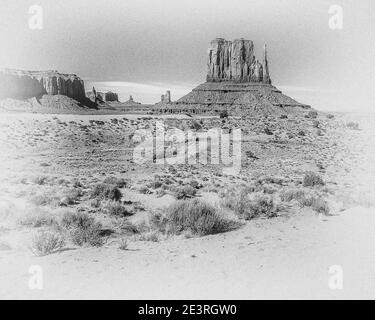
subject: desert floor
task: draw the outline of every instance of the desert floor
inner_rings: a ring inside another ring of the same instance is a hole
[[[134,145],[130,138],[136,129],[148,128],[155,119],[136,115],[57,115],[2,113],[0,119],[0,299],[35,299],[91,299],[224,299],[297,298],[304,299],[375,298],[375,251],[371,249],[375,241],[375,217],[374,213],[375,189],[375,116],[366,114],[335,114],[335,119],[327,119],[325,115],[319,115],[318,119],[258,119],[242,120],[230,119],[223,126],[231,128],[236,124],[244,130],[241,174],[234,176],[223,175],[214,165],[181,166],[156,166],[152,164],[138,165],[133,162],[131,150]],[[138,221],[154,210],[161,211],[176,199],[171,191],[161,195],[149,185],[157,174],[180,185],[196,180],[200,186],[196,196],[214,204],[221,202],[221,191],[259,180],[268,181],[265,177],[280,177],[282,182],[267,182],[267,188],[272,188],[276,196],[285,189],[300,186],[303,175],[308,170],[319,172],[325,180],[325,187],[307,191],[322,194],[329,203],[330,213],[323,214],[294,203],[286,203],[275,218],[261,217],[244,221],[238,229],[220,234],[201,236],[174,235],[147,241],[139,235],[123,234],[119,225],[125,220]],[[30,248],[32,234],[46,226],[36,227],[20,223],[25,215],[46,212],[58,216],[64,210],[83,210],[100,219],[104,226],[114,230],[102,247],[78,246],[67,243],[64,249],[46,256],[35,256]],[[122,189],[124,199],[132,205],[133,214],[127,218],[109,217],[89,205],[88,193],[92,186],[110,175],[131,180],[130,185]],[[59,194],[71,189],[78,179],[82,194],[75,204],[61,205],[52,202],[35,201],[45,194]],[[178,119],[164,118],[170,127],[201,120],[203,129],[223,125],[219,118],[192,119],[182,116]],[[31,266],[41,266],[43,278],[43,289],[30,288]],[[335,265],[343,270],[343,288],[333,289],[330,285]],[[127,243],[126,250],[121,250],[118,245],[125,236]],[[358,122],[359,130],[347,125],[351,121]],[[262,133],[266,125],[272,131],[272,135]]]

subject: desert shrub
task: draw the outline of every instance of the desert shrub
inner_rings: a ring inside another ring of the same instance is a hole
[[[317,120],[313,120],[312,125],[314,128],[319,128],[320,124],[321,123]]]
[[[306,135],[304,131],[302,130],[301,129],[298,133],[299,136],[305,136]]]
[[[128,240],[124,238],[123,237],[120,241],[119,249],[122,250],[127,250],[128,248]]]
[[[306,116],[308,118],[314,119],[317,118],[318,114],[318,112],[316,111],[311,110],[311,112],[310,110]]]
[[[55,218],[53,218],[55,217],[44,212],[40,212],[36,213],[32,212],[34,213],[27,214],[23,216],[18,219],[18,224],[22,225],[23,226],[34,227],[36,228],[44,226],[51,226],[58,223],[57,222]]]
[[[311,208],[315,211],[319,213],[325,214],[325,215],[329,214],[329,206],[327,201],[319,197],[320,198],[314,198],[312,202]]]
[[[256,185],[265,184],[270,184],[283,185],[284,181],[284,179],[280,177],[268,176],[261,176],[263,177],[259,177],[256,181]]]
[[[117,186],[110,184],[102,183],[98,183],[91,191],[91,195],[90,193],[91,198],[98,198],[102,200],[113,200],[118,201],[121,199],[122,195],[121,191],[119,190]]]
[[[274,202],[272,196],[267,195],[260,193],[253,193],[254,190],[252,184],[239,190],[233,190],[227,193],[222,202],[222,205],[230,209],[238,216],[243,218],[247,220],[258,217],[261,215],[268,217],[273,217],[277,215],[277,207]]]
[[[151,182],[146,186],[149,188],[156,189],[160,188],[163,184],[161,181],[157,180]]]
[[[202,125],[197,122],[198,121],[193,120],[190,126],[190,129],[196,130],[200,130],[202,127]]]
[[[59,203],[59,199],[58,195],[54,194],[50,192],[44,192],[46,193],[42,193],[32,196],[30,200],[33,204],[40,206],[44,206],[48,205],[57,206]]]
[[[345,126],[350,129],[354,130],[358,130],[359,128],[359,124],[355,122],[351,121],[347,123],[346,122]]]
[[[127,180],[123,178],[119,178],[112,176],[104,179],[103,183],[108,184],[114,185],[118,188],[125,188],[129,186],[130,184],[129,180]]]
[[[159,234],[158,232],[154,230],[155,231],[150,231],[143,233],[138,236],[138,240],[141,241],[145,241],[158,242],[159,240]]]
[[[196,194],[197,190],[190,185],[184,185],[186,186],[181,186],[176,188],[175,193],[175,197],[180,200],[181,199],[185,199],[194,197]]]
[[[194,199],[188,200],[177,201],[169,206],[167,210],[167,224],[170,230],[174,233],[179,233],[183,231],[190,231],[194,234],[202,236],[204,235],[225,232],[233,228],[233,222],[230,221],[218,214],[217,209],[211,205],[198,199]]]
[[[142,186],[137,190],[142,194],[148,194],[152,193],[149,188],[148,186],[144,185]]]
[[[320,197],[312,196],[305,196],[300,199],[299,200],[300,205],[306,207],[310,207],[315,211],[319,213],[328,214],[330,210],[329,209],[328,202]]]
[[[293,200],[299,201],[305,197],[305,191],[301,189],[289,189],[287,190],[283,190],[280,194],[280,199],[285,202],[289,202]]]
[[[277,216],[277,208],[272,197],[264,195],[257,195],[252,199],[251,199],[246,210],[245,209],[245,214],[242,216],[247,220],[252,219],[260,216],[263,215],[269,218]]]
[[[244,187],[239,190],[228,190],[224,193],[226,193],[223,197],[222,205],[227,208],[231,209],[233,211],[239,216],[243,216],[248,206],[249,200],[248,195],[249,193]]]
[[[319,174],[309,171],[310,172],[306,172],[303,179],[303,186],[307,187],[310,186],[324,185],[324,182],[322,178]]]
[[[92,217],[85,213],[81,212],[66,212],[63,216],[61,220],[61,226],[66,229],[72,242],[76,245],[82,246],[87,244],[93,246],[99,246],[103,245],[104,241],[101,235],[102,227],[101,223],[97,222],[94,217]]]
[[[64,247],[65,243],[65,242],[62,236],[58,233],[50,231],[42,231],[35,234],[32,238],[31,249],[34,254],[38,256],[42,256],[50,254],[59,250]]]
[[[268,135],[273,135],[273,132],[267,127],[265,128],[264,129],[264,133]]]
[[[156,196],[158,197],[162,197],[167,193],[165,188],[159,188],[156,192]]]
[[[267,184],[263,185],[257,187],[257,191],[267,194],[274,194],[277,190],[276,188],[271,185]]]
[[[219,115],[219,116],[222,120],[224,118],[228,118],[229,115],[227,110],[222,110]]]
[[[62,197],[59,201],[59,205],[62,206],[64,206],[76,204],[79,199],[82,195],[82,190],[77,188],[73,188],[64,192]]]
[[[34,176],[31,180],[32,183],[39,185],[44,185],[47,181],[47,177],[45,176],[36,176],[35,178]]]
[[[82,188],[83,186],[82,182],[78,179],[75,179],[71,182],[73,183],[73,187],[76,188]]]
[[[128,234],[137,234],[143,231],[145,226],[146,225],[141,225],[141,226],[133,222],[127,220],[123,220],[119,225],[119,227],[124,233]]]
[[[104,241],[101,235],[101,230],[95,227],[91,227],[86,229],[82,229],[76,228],[69,230],[69,234],[72,242],[76,245],[81,246],[87,245],[95,247],[99,247],[103,245]]]
[[[110,215],[114,216],[118,216],[122,217],[129,216],[134,214],[134,212],[127,207],[125,206],[121,203],[118,201],[108,200],[103,203],[102,204],[102,211],[107,214]]]

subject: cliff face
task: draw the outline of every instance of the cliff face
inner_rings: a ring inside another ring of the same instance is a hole
[[[26,71],[20,70],[7,69],[0,71],[0,97],[6,98],[6,97],[18,99],[24,99],[34,97],[39,97],[44,94],[53,95],[64,95],[79,101],[85,99],[84,81],[74,74],[62,74],[55,71]]]
[[[254,51],[254,45],[251,40],[237,39],[233,41],[229,41],[219,38],[212,41],[208,52],[208,66],[207,81],[210,82],[231,81],[238,82],[261,82],[269,84],[271,83],[268,68],[267,54],[266,49],[264,52],[263,65],[255,58]]]

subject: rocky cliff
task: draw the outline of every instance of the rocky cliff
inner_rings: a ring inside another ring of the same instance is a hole
[[[62,74],[54,70],[46,71],[28,71],[9,69],[0,70],[0,97],[4,98],[25,99],[35,97],[40,97],[44,94],[53,95],[64,95],[79,101],[85,99],[84,81],[74,74]]]
[[[269,75],[266,46],[264,49],[263,64],[257,60],[254,54],[254,45],[251,40],[237,39],[233,41],[229,41],[221,38],[216,39],[211,41],[210,47],[208,51],[208,66],[207,81],[210,82],[231,81],[238,82],[260,82],[270,84],[271,80]]]

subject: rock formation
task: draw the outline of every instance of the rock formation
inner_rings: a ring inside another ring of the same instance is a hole
[[[110,91],[106,92],[102,92],[96,91],[97,90],[93,87],[92,91],[90,91],[86,92],[86,96],[92,101],[96,103],[114,102],[118,102],[118,94]]]
[[[74,74],[61,74],[54,70],[46,71],[28,71],[9,69],[0,70],[0,97],[4,98],[7,97],[17,99],[25,99],[35,97],[40,97],[44,94],[53,95],[64,95],[79,101],[85,99],[84,81]]]
[[[167,90],[165,94],[161,95],[161,103],[171,103],[171,94],[169,90]]]
[[[129,95],[129,99],[122,104],[129,106],[140,105],[142,104],[139,102],[134,101],[133,97],[131,96],[133,95]]]
[[[208,69],[206,82],[195,88],[189,93],[173,103],[161,103],[166,100],[166,95],[162,95],[162,102],[154,105],[153,112],[162,113],[199,113],[218,114],[225,111],[233,115],[281,114],[311,110],[309,106],[302,104],[287,96],[271,84],[266,44],[264,46],[262,63],[254,56],[254,45],[251,40],[239,39],[232,41],[217,38],[211,42],[208,52]]]
[[[263,65],[255,58],[254,51],[254,45],[251,40],[239,39],[232,41],[228,41],[218,37],[217,39],[213,40],[208,51],[208,63],[207,82],[214,82],[228,81],[239,82],[258,82],[269,83],[271,82],[268,71],[268,65],[266,47],[264,49]]]

